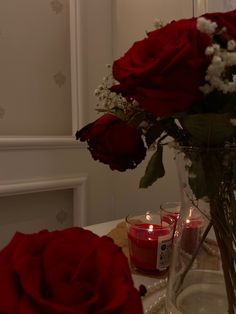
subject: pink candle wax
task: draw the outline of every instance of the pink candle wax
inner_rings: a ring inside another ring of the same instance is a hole
[[[144,223],[131,226],[128,232],[128,238],[130,254],[130,257],[132,265],[141,270],[148,271],[163,271],[167,269],[169,265],[169,259],[171,251],[172,236],[172,232],[167,228],[163,227],[159,225],[152,225]]]
[[[183,232],[181,242],[181,246],[184,251],[190,254],[192,254],[195,250],[197,247],[197,246],[199,243],[202,231],[203,226],[203,222],[200,218],[196,219],[197,218],[191,219],[191,217],[187,219],[186,220],[186,221],[183,228]]]

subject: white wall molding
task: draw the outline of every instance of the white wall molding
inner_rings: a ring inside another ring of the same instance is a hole
[[[40,149],[50,149],[73,148],[85,148],[86,144],[76,141],[75,136],[41,136],[43,137],[37,136],[23,136],[25,137],[17,136],[13,136],[1,137],[0,135],[0,151],[3,150],[17,150]]]
[[[82,176],[77,176],[49,178],[44,178],[26,181],[14,182],[7,182],[4,184],[0,184],[0,197],[4,196],[8,196],[25,194],[36,193],[40,192],[61,190],[68,189],[73,189],[73,222],[74,226],[85,226],[87,223],[86,215],[87,211],[86,206],[86,189],[87,175],[80,175]]]
[[[193,16],[197,17],[207,12],[208,4],[208,0],[192,0],[193,4]]]
[[[86,80],[86,70],[85,72],[86,62],[85,34],[84,25],[85,25],[84,20],[85,11],[84,5],[82,0],[70,0],[70,40],[71,62],[71,82],[72,104],[72,133],[75,134],[75,132],[85,124],[85,114],[84,110],[85,106],[86,92],[85,84]]]
[[[75,140],[75,132],[85,124],[84,117],[84,105],[86,92],[84,86],[85,78],[85,74],[84,68],[85,64],[84,43],[83,39],[84,35],[83,23],[82,0],[69,0],[70,6],[70,40],[71,62],[71,95],[72,117],[71,136],[0,136],[0,150],[25,149],[46,149],[69,148],[84,148],[85,146]]]

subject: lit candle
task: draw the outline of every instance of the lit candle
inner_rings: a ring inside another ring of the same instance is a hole
[[[138,269],[149,272],[160,272],[164,271],[169,268],[169,263],[172,243],[173,227],[171,229],[168,224],[159,225],[157,224],[150,224],[144,223],[142,224],[137,224],[130,227],[128,231],[128,236],[129,248],[131,264]]]
[[[189,215],[185,221],[184,224],[182,233],[181,246],[184,251],[190,254],[194,252],[197,247],[199,243],[202,232],[203,226],[203,222],[202,218],[198,215],[193,215],[193,210],[191,207]]]

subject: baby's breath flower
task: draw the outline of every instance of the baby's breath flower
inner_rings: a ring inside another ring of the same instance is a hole
[[[202,91],[204,94],[208,94],[212,92],[214,88],[213,87],[213,86],[208,85],[210,84],[206,84],[204,85],[199,88],[201,92]]]
[[[121,112],[123,112],[125,117],[126,115],[129,119],[129,116],[134,113],[136,108],[139,106],[137,102],[133,100],[134,101],[128,101],[120,94],[111,91],[110,88],[113,84],[113,79],[111,75],[109,75],[104,77],[101,84],[95,89],[94,93],[98,100],[97,107],[99,112],[100,111],[105,112],[105,111],[113,113],[120,115]]]
[[[236,93],[236,80],[235,75],[229,76],[230,75],[225,75],[230,68],[231,67],[236,65],[236,52],[232,49],[236,43],[233,39],[228,42],[228,47],[233,50],[229,50],[222,48],[217,44],[207,47],[205,53],[207,55],[212,56],[211,62],[207,69],[206,73],[205,78],[206,83],[199,89],[205,94],[209,94],[215,89],[225,94],[230,93]]]
[[[215,55],[214,57],[213,55],[212,62],[213,63],[218,63],[218,65],[221,61],[222,63],[222,60],[220,56]]]
[[[156,19],[154,21],[154,27],[157,29],[162,28],[164,26],[164,22],[162,20]]]
[[[225,58],[227,62],[227,65],[230,66],[236,65],[236,52],[228,52]]]
[[[208,55],[212,55],[214,52],[214,47],[212,46],[208,46],[205,51],[205,54]]]
[[[215,31],[217,27],[217,24],[214,22],[212,22],[203,17],[199,17],[197,20],[197,29],[202,32],[209,34],[207,35],[212,35]]]
[[[229,40],[227,44],[227,49],[230,51],[232,51],[236,49],[236,41],[232,39],[233,40]]]
[[[218,51],[219,52],[221,48],[219,44],[214,43],[212,46],[217,54]]]

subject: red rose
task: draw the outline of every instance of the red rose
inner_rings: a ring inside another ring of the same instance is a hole
[[[234,11],[231,11],[223,13],[208,13],[202,16],[206,17],[205,18],[216,22],[219,28],[225,27],[227,30],[227,32],[231,38],[236,38],[236,10],[232,10]]]
[[[112,87],[112,90],[126,97],[135,99],[146,110],[158,117],[163,117],[171,115],[176,112],[184,111],[192,105],[195,100],[201,97],[199,86],[203,85],[204,81],[205,72],[209,62],[205,55],[205,48],[210,44],[210,38],[206,34],[199,32],[196,28],[196,19],[187,19],[185,20],[175,21],[161,28],[149,33],[147,38],[137,42],[128,50],[124,56],[114,62],[113,67],[113,76],[120,83]]]
[[[111,170],[125,171],[127,169],[133,169],[143,160],[146,154],[146,149],[142,140],[140,132],[131,124],[122,120],[111,114],[105,114],[94,122],[87,125],[76,133],[76,138],[82,141],[88,141],[89,149],[94,159],[110,165]]]
[[[20,233],[16,233],[9,245],[0,252],[0,314],[7,314],[94,314],[118,314],[143,313],[141,301],[138,292],[134,287],[126,258],[119,247],[115,245],[109,237],[99,237],[89,231],[79,228],[71,228],[61,231],[49,232],[45,231],[35,234],[28,235]]]

